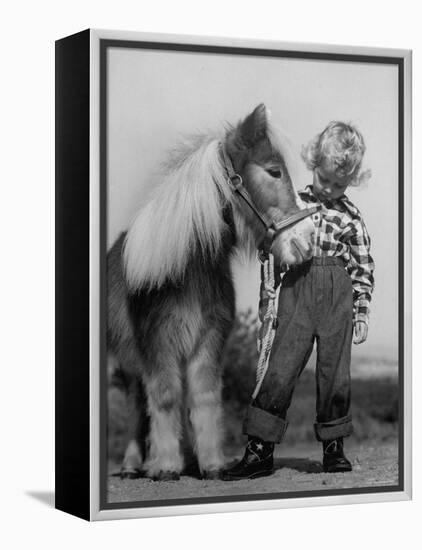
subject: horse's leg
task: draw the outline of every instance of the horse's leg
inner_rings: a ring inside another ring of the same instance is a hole
[[[182,428],[183,432],[181,445],[184,458],[185,472],[190,475],[197,477],[199,472],[198,461],[194,449],[194,437],[192,425],[190,418],[189,404],[187,398],[185,398],[182,408]]]
[[[219,360],[221,352],[222,338],[218,330],[210,328],[187,367],[187,380],[191,422],[193,427],[195,448],[201,473],[204,478],[217,478],[224,463],[224,457],[222,449],[223,434],[222,425],[222,409],[221,394],[222,384]]]
[[[148,476],[154,479],[165,480],[178,479],[184,465],[180,442],[182,435],[181,415],[182,405],[182,382],[178,363],[171,351],[166,353],[162,351],[155,358],[153,369],[148,372],[144,379],[146,392],[148,400],[148,412],[150,417],[149,448],[149,458],[145,466]]]
[[[143,384],[134,378],[130,383],[128,388],[127,397],[128,429],[129,440],[126,449],[121,469],[121,478],[136,478],[142,476],[142,467],[143,459],[146,455],[146,435],[148,431],[148,420],[146,412],[146,398],[143,389]]]

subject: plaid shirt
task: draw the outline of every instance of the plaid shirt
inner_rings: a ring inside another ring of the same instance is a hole
[[[304,203],[312,205],[321,203],[322,209],[313,218],[317,232],[314,252],[314,256],[331,256],[340,257],[344,260],[347,271],[351,277],[353,286],[354,320],[368,322],[369,306],[374,285],[374,262],[370,254],[370,238],[366,227],[359,211],[348,198],[344,195],[338,199],[328,199],[320,201],[313,195],[312,186],[308,186],[304,191],[299,192],[300,197]]]

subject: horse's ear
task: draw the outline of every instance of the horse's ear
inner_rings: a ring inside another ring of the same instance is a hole
[[[239,129],[242,141],[249,147],[253,146],[267,134],[268,126],[268,114],[265,105],[261,102],[241,123]]]

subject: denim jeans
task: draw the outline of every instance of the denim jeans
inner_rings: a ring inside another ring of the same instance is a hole
[[[316,341],[317,351],[316,378],[316,422],[314,426],[317,439],[323,441],[350,435],[353,431],[350,413],[350,365],[353,328],[353,292],[352,283],[341,259],[332,257],[315,257],[309,262],[287,272],[283,279],[279,297],[278,318],[279,323],[271,352],[268,369],[258,395],[249,407],[244,424],[244,433],[272,442],[280,443],[287,427],[286,417],[296,383],[308,360]]]

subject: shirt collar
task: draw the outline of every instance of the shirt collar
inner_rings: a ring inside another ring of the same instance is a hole
[[[344,194],[340,197],[336,199],[325,199],[321,200],[316,197],[313,191],[313,186],[308,184],[303,192],[313,198],[314,200],[319,202],[325,205],[340,203],[345,203],[348,201],[348,197]]]
[[[305,195],[309,197],[312,201],[322,204],[324,207],[328,208],[332,207],[336,209],[342,210],[346,210],[354,217],[360,217],[360,212],[356,207],[349,199],[345,193],[340,198],[336,199],[332,199],[320,200],[313,194],[313,185],[307,185],[305,190],[301,192],[301,195]]]

